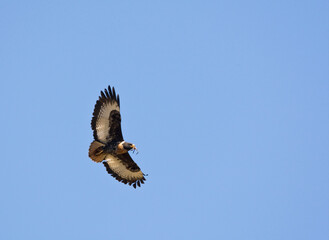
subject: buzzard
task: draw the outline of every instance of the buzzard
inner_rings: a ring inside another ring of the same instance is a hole
[[[108,89],[101,91],[100,96],[95,105],[91,125],[93,132],[94,140],[91,144],[89,150],[89,157],[96,162],[103,162],[104,165],[108,173],[112,175],[115,179],[122,183],[131,185],[136,189],[136,185],[140,187],[146,180],[138,165],[132,159],[128,152],[130,150],[137,150],[134,144],[124,141],[121,128],[121,123],[120,104],[119,95],[116,95],[115,89],[108,86]]]

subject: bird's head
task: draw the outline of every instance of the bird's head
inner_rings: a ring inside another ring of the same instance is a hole
[[[136,145],[131,143],[125,142],[123,144],[123,148],[128,151],[132,149],[135,150],[137,150],[136,146],[134,146]]]

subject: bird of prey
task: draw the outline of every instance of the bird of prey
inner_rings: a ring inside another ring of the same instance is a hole
[[[108,86],[108,88],[101,92],[99,98],[96,102],[91,123],[91,127],[93,131],[94,140],[91,144],[89,150],[89,157],[96,162],[102,162],[106,168],[107,172],[120,182],[131,185],[136,189],[136,185],[140,187],[146,180],[143,173],[128,153],[129,150],[137,150],[135,144],[124,141],[121,128],[121,123],[120,104],[119,95],[116,95],[115,89]]]

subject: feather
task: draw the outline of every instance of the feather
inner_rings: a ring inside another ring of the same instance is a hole
[[[97,141],[93,141],[90,146],[89,151],[89,156],[93,161],[98,162],[102,162],[106,156],[107,154],[108,153],[104,153],[103,150],[104,144],[101,143]]]
[[[135,189],[136,187],[136,183],[140,188],[142,182],[139,181],[143,179],[143,174],[137,164],[133,161],[128,153],[124,153],[126,154],[113,155],[115,154],[108,154],[105,159],[103,163],[106,168],[107,172],[112,175],[115,179],[122,183],[132,185]]]
[[[120,109],[119,104],[113,96],[109,86],[109,93],[107,90],[101,91],[101,95],[98,101],[96,102],[91,123],[91,126],[93,131],[94,139],[105,144],[106,143],[113,140],[122,141],[123,139],[121,127],[121,122]],[[115,119],[111,118],[113,110],[119,114]],[[110,134],[110,131],[115,136],[115,140]]]

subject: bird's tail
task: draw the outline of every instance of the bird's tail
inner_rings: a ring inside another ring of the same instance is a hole
[[[89,151],[89,156],[93,161],[97,162],[101,162],[105,159],[106,155],[106,153],[104,153],[103,148],[105,146],[104,144],[97,141],[93,141],[90,146]]]

